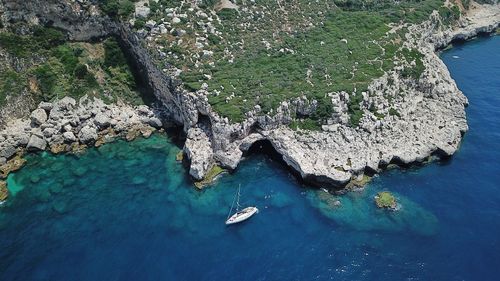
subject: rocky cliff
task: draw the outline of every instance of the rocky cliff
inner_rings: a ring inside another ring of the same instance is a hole
[[[428,21],[418,25],[410,26],[405,45],[418,48],[423,55],[425,70],[419,79],[406,78],[393,71],[372,82],[360,103],[366,112],[358,127],[354,128],[347,124],[347,105],[351,97],[347,92],[330,93],[330,98],[335,107],[335,113],[321,131],[292,130],[288,125],[293,115],[314,110],[315,103],[304,98],[283,102],[272,116],[261,113],[258,106],[248,113],[244,122],[233,124],[212,110],[208,102],[206,91],[188,92],[155,63],[149,50],[143,46],[143,41],[125,24],[117,23],[100,14],[92,1],[57,1],[58,4],[44,5],[44,1],[32,1],[25,3],[6,1],[5,6],[9,11],[10,17],[50,24],[66,30],[74,40],[87,40],[109,35],[118,36],[124,50],[129,54],[141,75],[162,105],[165,113],[170,119],[182,126],[187,136],[184,151],[190,160],[190,174],[196,179],[201,179],[215,164],[234,170],[252,144],[259,140],[267,140],[283,156],[283,160],[307,181],[330,187],[343,187],[351,180],[366,174],[373,174],[391,163],[404,165],[424,161],[433,155],[450,156],[458,149],[462,136],[468,130],[464,108],[468,101],[457,87],[446,68],[436,53],[437,49],[445,47],[452,41],[469,39],[480,33],[493,31],[500,23],[500,5],[475,5],[460,22],[461,26],[453,28],[442,25],[436,12]],[[367,111],[368,107],[387,114],[381,120]],[[393,102],[390,106],[384,96],[390,96]]]

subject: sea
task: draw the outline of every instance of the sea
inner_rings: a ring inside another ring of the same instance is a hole
[[[440,54],[459,87],[469,99],[467,113],[469,128],[459,150],[451,159],[413,168],[388,170],[375,177],[364,189],[338,196],[304,185],[279,161],[258,150],[245,158],[236,171],[222,175],[212,185],[200,191],[195,188],[185,168],[174,159],[181,148],[171,135],[161,134],[131,142],[119,141],[88,150],[80,155],[54,155],[47,153],[29,155],[27,165],[8,177],[10,197],[0,208],[0,280],[306,280],[499,280],[500,267],[500,35],[458,44]],[[239,185],[241,189],[241,206],[258,206],[260,212],[242,224],[226,226],[225,222]],[[380,191],[390,191],[398,199],[399,211],[378,210],[373,197]]]

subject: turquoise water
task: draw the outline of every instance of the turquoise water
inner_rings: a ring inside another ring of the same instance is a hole
[[[223,175],[214,186],[200,192],[193,188],[183,167],[174,160],[179,149],[165,136],[158,135],[130,143],[119,142],[91,150],[80,156],[54,156],[47,154],[30,156],[27,167],[9,177],[9,187],[14,194],[0,209],[0,280],[353,280],[495,280],[500,272],[500,138],[500,36],[467,43],[441,55],[459,86],[469,98],[470,106],[467,110],[470,128],[460,150],[452,160],[415,169],[389,171],[376,178],[364,190],[337,197],[302,186],[279,164],[262,155],[254,155],[245,160],[235,173]],[[244,224],[227,227],[223,224],[238,184],[242,187],[242,203],[256,205],[261,211]],[[380,190],[391,190],[402,204],[399,212],[377,210],[372,197]]]

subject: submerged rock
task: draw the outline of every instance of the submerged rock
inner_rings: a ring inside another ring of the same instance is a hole
[[[1,181],[0,179],[0,202],[4,201],[8,198],[8,194],[7,183],[5,181]]]
[[[0,179],[6,179],[9,174],[10,173],[19,170],[26,163],[25,159],[18,155],[17,156],[8,161],[4,164],[0,166]]]
[[[204,189],[202,188],[210,184],[215,180],[217,176],[226,171],[220,167],[216,165],[214,165],[208,172],[202,180],[200,181],[195,182],[195,186],[199,189]]]
[[[394,210],[397,208],[397,204],[396,199],[390,192],[386,191],[383,191],[378,193],[375,197],[375,202],[378,208],[384,208]]]
[[[359,231],[381,231],[397,233],[400,232],[412,232],[416,234],[425,236],[436,235],[438,228],[438,220],[432,213],[406,198],[398,194],[398,200],[404,207],[395,212],[389,212],[383,211],[376,206],[370,199],[369,189],[362,192],[349,192],[339,197],[327,193],[322,191],[308,191],[307,196],[313,207],[316,208],[326,217],[345,227],[349,227]]]

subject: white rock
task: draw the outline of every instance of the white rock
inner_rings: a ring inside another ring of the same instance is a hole
[[[46,122],[48,117],[46,112],[44,109],[40,108],[38,108],[33,111],[30,116],[31,120],[34,125],[38,126]]]

